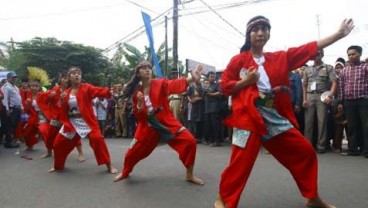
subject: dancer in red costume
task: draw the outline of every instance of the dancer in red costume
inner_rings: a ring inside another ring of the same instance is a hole
[[[43,139],[45,138],[47,130],[47,121],[46,119],[39,108],[38,104],[36,100],[41,89],[39,80],[32,80],[29,82],[30,90],[27,92],[25,101],[24,106],[25,113],[29,114],[29,118],[24,128],[24,135],[23,135],[25,142],[26,146],[26,150],[29,151],[33,150],[33,146],[38,143],[38,134],[40,134]]]
[[[354,27],[352,19],[343,21],[337,32],[323,39],[283,51],[270,53],[262,51],[270,36],[270,23],[268,19],[262,16],[257,16],[248,21],[246,33],[246,41],[239,54],[233,57],[223,73],[221,86],[225,95],[232,95],[232,114],[225,120],[225,124],[234,128],[232,151],[229,165],[222,174],[219,189],[219,197],[214,203],[215,208],[236,208],[253,166],[262,145],[283,165],[288,169],[294,178],[302,195],[307,198],[306,205],[310,207],[329,208],[334,207],[321,199],[318,193],[317,186],[318,163],[316,154],[312,146],[296,128],[297,124],[293,111],[288,90],[289,82],[288,73],[292,70],[301,66],[316,55],[317,51],[326,47],[349,34]]]
[[[82,72],[80,68],[73,66],[68,68],[68,77],[72,86],[67,89],[61,94],[60,101],[60,116],[59,118],[63,126],[61,128],[54,142],[54,166],[48,172],[52,172],[64,169],[66,158],[82,138],[88,137],[91,146],[94,152],[98,165],[106,165],[108,172],[113,174],[117,173],[117,170],[111,166],[111,162],[109,152],[103,136],[100,131],[98,123],[93,111],[92,100],[96,97],[103,97],[107,98],[111,97],[110,89],[108,88],[97,87],[87,83],[82,83]]]
[[[168,98],[170,94],[179,94],[186,91],[189,82],[195,81],[199,79],[203,68],[201,65],[193,72],[191,78],[182,78],[173,80],[161,79],[152,79],[152,67],[149,62],[143,61],[138,64],[135,69],[135,73],[125,89],[123,94],[128,98],[132,96],[134,113],[136,117],[138,124],[136,132],[129,149],[126,153],[123,165],[123,169],[121,173],[113,179],[116,182],[128,177],[137,163],[149,155],[156,147],[160,140],[164,141],[179,154],[179,158],[186,168],[186,181],[199,185],[205,184],[202,180],[193,175],[193,170],[196,152],[196,140],[192,135],[179,121],[175,119],[173,114],[170,110]],[[142,84],[138,85],[140,81]]]
[[[69,87],[69,80],[67,76],[67,72],[62,72],[59,77],[57,85],[52,89],[45,92],[40,93],[37,97],[37,102],[41,110],[46,118],[49,122],[47,128],[46,135],[43,137],[47,152],[40,157],[42,158],[52,157],[52,152],[55,139],[61,127],[61,123],[59,120],[60,106],[61,108],[60,101],[60,97],[63,92]],[[81,140],[78,140],[78,144],[77,144],[76,148],[78,152],[78,162],[84,162],[85,158],[83,153]]]

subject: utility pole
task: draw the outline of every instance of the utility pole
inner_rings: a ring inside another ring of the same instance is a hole
[[[173,12],[173,66],[174,68],[178,68],[178,1],[180,0],[172,0],[174,1]]]
[[[320,38],[320,21],[319,16],[321,15],[316,15],[316,21],[317,19],[316,23],[318,31],[318,41]]]
[[[168,30],[168,19],[166,15],[165,18],[165,64],[164,77],[166,77],[167,79],[168,75],[168,34],[167,36]]]

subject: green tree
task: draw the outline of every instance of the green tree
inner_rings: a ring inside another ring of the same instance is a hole
[[[26,68],[30,66],[42,68],[48,72],[50,78],[56,77],[70,66],[77,66],[81,68],[83,72],[83,79],[91,83],[102,86],[107,84],[107,80],[108,68],[111,67],[109,60],[102,54],[102,50],[93,47],[76,44],[66,41],[59,41],[54,38],[41,38],[37,37],[32,40],[16,43],[14,49],[8,51],[8,58],[2,62],[6,68],[16,71],[19,76],[27,76],[27,72]]]
[[[111,60],[112,64],[112,68],[110,77],[113,77],[111,82],[117,83],[122,82],[118,79],[129,80],[133,72],[135,67],[140,61],[145,60],[152,62],[152,57],[151,52],[149,47],[145,47],[143,52],[140,52],[137,48],[129,44],[125,43],[119,45],[117,50],[113,56]],[[168,72],[165,71],[166,66],[165,65],[165,45],[166,44],[162,43],[156,52],[163,75],[171,74],[171,70],[173,63],[173,58],[168,56]],[[183,64],[179,61],[181,71],[184,69]],[[169,53],[172,49],[168,48]]]

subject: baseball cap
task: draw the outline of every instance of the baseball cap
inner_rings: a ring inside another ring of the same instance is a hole
[[[9,73],[8,71],[7,78],[17,77],[17,75],[14,71],[10,71]]]

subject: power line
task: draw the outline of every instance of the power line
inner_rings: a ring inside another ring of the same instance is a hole
[[[134,39],[144,33],[144,25],[140,27],[122,38],[118,40],[103,50],[104,52],[108,52],[112,50],[117,47],[122,42],[128,42]],[[152,20],[150,21],[152,22],[154,21],[165,14],[172,10],[172,7],[170,8]],[[187,1],[181,1],[181,4],[180,4],[184,9],[184,6],[182,5],[193,2],[195,0],[189,0]],[[124,0],[135,5],[143,9],[145,9],[146,8],[133,2],[129,0]],[[197,13],[193,13],[187,14],[188,15],[192,15],[201,13],[203,12],[195,12]],[[186,15],[179,15],[179,17],[186,16]],[[211,10],[208,10],[204,12],[208,12]],[[160,24],[164,22],[163,20]],[[183,9],[182,11],[184,11]],[[171,19],[170,17],[169,19]],[[135,36],[132,36],[133,35]],[[127,39],[128,38],[130,39]]]
[[[114,43],[107,47],[102,51],[107,52],[108,52],[119,46],[120,43],[123,42],[127,42],[132,40],[144,33],[144,25],[125,36]],[[155,21],[159,18],[163,16],[163,15],[167,13],[171,10],[172,10],[172,6],[171,8],[165,11],[153,19],[152,18],[151,23]],[[132,36],[133,34],[134,36],[127,40],[125,40],[131,36]],[[165,21],[162,21],[157,24],[161,24]],[[139,34],[136,34],[137,33]],[[137,35],[134,35],[135,34]]]
[[[87,9],[82,9],[67,11],[63,12],[49,13],[41,14],[37,15],[21,16],[16,17],[0,18],[0,21],[17,20],[21,19],[40,18],[52,16],[60,16],[72,14],[77,13],[88,12],[97,10],[106,9],[113,7],[124,5],[126,3],[116,3],[118,4],[113,4],[104,6],[91,8]]]
[[[138,4],[134,2],[129,0],[124,0],[136,6],[140,7],[140,8],[154,13],[159,14],[159,13],[152,10],[143,6]]]
[[[244,37],[244,34],[238,30],[238,29],[225,19],[210,6],[202,0],[199,0],[205,5],[214,13],[221,19],[236,31]]]

